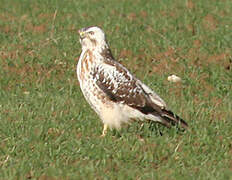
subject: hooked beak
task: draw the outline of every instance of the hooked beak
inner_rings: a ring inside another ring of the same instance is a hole
[[[78,30],[79,36],[80,34],[80,39],[84,39],[85,37],[85,31],[83,29],[79,29],[81,30]]]

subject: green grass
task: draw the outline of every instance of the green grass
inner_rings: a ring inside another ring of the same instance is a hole
[[[184,0],[170,1],[122,0],[78,1],[34,0],[30,1],[22,0],[0,0],[0,179],[195,179],[232,179],[232,46],[232,1],[228,0],[221,1],[203,0],[190,1]],[[174,128],[169,130],[155,124],[145,123],[143,129],[139,123],[132,124],[128,129],[124,129],[119,132],[113,131],[109,132],[105,138],[100,138],[102,124],[96,114],[92,111],[81,93],[75,71],[77,60],[81,52],[77,30],[83,27],[97,25],[102,27],[106,33],[114,56],[137,76],[157,92],[168,104],[170,108],[188,122],[190,127],[190,132],[180,133]],[[167,77],[172,74],[176,74],[183,79],[182,84],[174,84],[167,81]]]

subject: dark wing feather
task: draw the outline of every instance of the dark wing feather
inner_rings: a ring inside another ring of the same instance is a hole
[[[175,125],[178,124],[183,128],[187,129],[188,128],[188,124],[181,118],[179,116],[175,114],[171,111],[164,109],[162,109],[162,115],[163,119],[167,120],[168,122],[169,120],[169,124]]]
[[[129,106],[137,109],[145,114],[153,113],[158,112],[156,113],[161,112],[161,108],[158,106],[152,105],[147,95],[137,81],[129,72],[129,71],[116,61],[107,61],[106,63],[98,66],[94,69],[93,77],[96,81],[96,83],[101,90],[107,95],[109,99],[115,102],[127,104]],[[112,68],[114,68],[113,72]]]
[[[96,83],[100,89],[104,92],[111,101],[125,104],[136,109],[145,114],[152,114],[156,116],[160,116],[162,119],[162,124],[168,127],[172,125],[179,124],[186,129],[188,126],[186,122],[172,112],[161,107],[153,102],[152,101],[149,96],[146,92],[141,86],[139,81],[131,75],[128,70],[119,63],[115,61],[109,49],[105,49],[102,53],[105,63],[95,67],[94,70],[93,77],[96,81]]]

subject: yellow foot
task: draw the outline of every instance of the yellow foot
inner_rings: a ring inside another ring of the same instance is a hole
[[[106,136],[108,126],[105,124],[104,125],[101,137],[105,137],[105,134]]]

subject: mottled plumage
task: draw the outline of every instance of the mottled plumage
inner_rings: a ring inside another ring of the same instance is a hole
[[[90,27],[79,30],[80,36],[80,42],[82,46],[82,52],[77,67],[77,74],[81,89],[86,99],[91,106],[100,117],[104,125],[103,133],[102,135],[104,136],[108,127],[113,128],[120,128],[122,124],[129,123],[131,119],[144,120],[149,120],[160,123],[168,127],[172,125],[179,124],[186,129],[187,123],[167,109],[166,103],[152,90],[131,74],[127,69],[114,59],[105,38],[104,32],[99,27]]]

